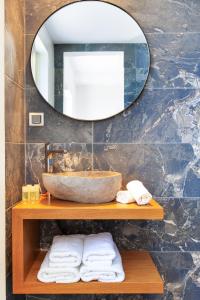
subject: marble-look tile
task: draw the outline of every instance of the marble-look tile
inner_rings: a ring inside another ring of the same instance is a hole
[[[199,145],[183,144],[169,144],[165,145],[164,144],[160,145],[144,145],[144,158],[145,178],[145,182],[147,186],[151,191],[154,195],[159,196],[184,197],[199,197],[200,193],[200,175],[198,170],[199,166],[200,158]]]
[[[200,10],[198,0],[179,0],[175,1],[167,0],[146,0],[142,1],[124,0],[111,0],[108,2],[118,5],[124,9],[135,18],[145,32],[199,32],[199,18]],[[26,0],[26,33],[35,33],[39,27],[49,15],[57,9],[66,4],[74,2],[69,0],[65,1],[61,0],[51,1],[53,0],[43,0],[42,3],[38,0],[36,1]]]
[[[198,197],[200,194],[200,181],[199,166],[200,158],[199,147],[198,145],[184,144],[133,144],[94,144],[94,169],[107,170],[113,170],[121,172],[123,176],[123,186],[132,179],[136,179],[140,180],[144,183],[154,196],[160,197],[162,196],[181,197],[185,196],[190,197]]]
[[[41,234],[40,238],[41,248],[45,250],[49,248],[52,242],[53,238],[56,234],[79,234],[77,233],[88,234],[97,233],[107,231],[114,232],[114,228],[115,223],[120,223],[118,222],[113,221],[91,220],[93,221],[77,220],[70,221],[64,220],[58,220],[56,221],[43,221],[41,224]],[[120,247],[120,242],[118,244]]]
[[[23,143],[24,141],[24,90],[20,87],[14,83],[7,77],[6,76],[5,85],[5,136],[6,142],[19,143]]]
[[[200,60],[198,59],[190,60],[192,59],[172,58],[164,57],[166,58],[156,59],[152,58],[150,71],[146,87],[151,88],[172,88],[170,89],[179,88],[190,88],[192,89],[200,87]]]
[[[6,171],[5,169],[6,175],[6,207],[8,208],[10,207],[17,202],[21,200],[21,193],[22,185],[24,184],[25,180],[25,157],[24,144],[18,144],[6,143]]]
[[[166,198],[159,200],[164,209],[164,221],[136,221],[120,222],[113,227],[112,231],[116,241],[122,249],[143,249],[151,251],[200,251],[200,242],[199,238],[200,232],[199,228],[200,210],[200,198],[196,199],[189,198],[177,199]]]
[[[149,78],[146,87],[161,88],[190,88],[194,89],[200,87],[200,46],[199,42],[200,38],[200,33],[194,33],[190,34],[148,34],[147,37],[150,49],[151,55],[151,66]]]
[[[124,188],[127,182],[134,178],[139,180],[144,181],[145,176],[144,155],[144,151],[140,145],[132,144],[108,144],[110,145],[102,144],[94,144],[93,150],[94,152],[94,169],[99,170],[109,170],[121,172],[123,181],[123,186]]]
[[[7,76],[8,76],[18,84],[22,86],[24,85],[24,0],[7,0],[5,3],[5,24],[6,22],[5,31],[5,72]]]
[[[122,113],[110,119],[99,121],[94,123],[94,142],[109,143],[190,143],[196,143],[200,141],[199,127],[200,125],[200,90],[188,89],[145,89],[136,103],[135,103],[128,109]]]
[[[33,184],[40,183],[41,187],[42,185],[42,173],[45,172],[45,144],[43,143],[39,143],[41,144],[26,144],[26,167],[25,165],[26,171],[26,183],[29,184]]]
[[[180,59],[191,59],[193,62],[195,59],[199,60],[200,52],[200,44],[199,46],[200,32],[198,31],[194,33],[183,33],[179,32],[175,34],[171,33],[167,33],[163,34],[162,33],[156,34],[147,34],[147,38],[151,53],[151,56],[155,59],[164,59],[166,58],[171,59],[175,58]]]
[[[52,150],[60,149],[64,149],[66,153],[62,154],[53,154],[53,172],[59,172],[74,171],[91,170],[92,168],[92,145],[90,144],[75,144],[71,143],[73,144],[51,144],[49,149]]]
[[[199,32],[199,23],[198,18],[200,13],[200,9],[198,0],[179,0],[175,1],[167,0],[145,0],[141,1],[125,0],[110,0],[111,3],[119,5],[132,15],[146,33],[151,32],[156,32],[160,33],[169,32]]]
[[[43,143],[47,142],[56,143],[91,143],[92,139],[92,122],[77,121],[62,115],[54,110],[39,94],[35,88],[31,88],[26,90],[27,110],[27,142]],[[28,112],[44,112],[44,127],[28,127]]]
[[[58,235],[62,235],[64,231],[62,227],[59,225],[59,221],[57,220],[45,221],[47,220],[42,220],[40,224],[40,245],[41,249],[46,250],[48,250],[50,247],[54,236]],[[67,226],[66,223],[68,223],[68,221],[65,221],[67,222],[63,224]],[[62,225],[62,220],[61,223]],[[48,235],[47,233],[48,231]]]
[[[166,198],[158,200],[164,208],[165,215],[163,221],[137,221],[127,220],[126,222],[122,221],[81,221],[67,221],[63,220],[53,221],[44,221],[41,225],[41,247],[47,250],[50,246],[54,235],[61,234],[73,234],[77,233],[88,234],[107,231],[111,232],[115,241],[120,249],[142,249],[150,251],[200,251],[200,242],[199,238],[200,232],[199,226],[200,212],[200,198],[195,199],[191,198],[179,199]]]
[[[64,149],[66,153],[62,154],[53,154],[53,172],[77,171],[84,170],[91,170],[92,166],[92,146],[89,144],[64,144],[58,143],[60,144],[50,144],[50,150]],[[45,172],[45,143],[39,144],[27,144],[26,149],[27,154],[26,159],[26,183],[40,183],[43,188],[42,179],[42,173]]]
[[[29,0],[25,0],[25,5],[26,9],[25,16],[25,23],[26,33],[31,34],[35,34],[36,32],[45,20],[54,12],[61,7],[70,3],[76,2],[78,1],[72,0],[43,0],[42,2],[38,0],[34,1]]]
[[[165,296],[157,299],[169,300],[167,299],[174,300],[198,300],[200,293],[199,277],[200,267],[200,252],[186,252],[182,253],[178,252],[173,253],[171,252],[154,252],[152,254],[154,258],[156,264],[164,279],[165,283]]]

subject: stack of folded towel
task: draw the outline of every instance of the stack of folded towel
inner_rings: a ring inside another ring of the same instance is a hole
[[[120,282],[124,280],[125,276],[120,255],[110,233],[104,232],[106,233],[94,234],[86,236],[82,235],[78,235],[58,236],[54,237],[52,245],[50,249],[46,255],[38,273],[38,280],[43,282],[70,283],[78,282],[81,279],[86,282],[96,280],[103,282]]]
[[[110,233],[101,233],[87,236],[84,241],[83,263],[80,269],[81,279],[86,282],[96,280],[103,282],[122,282],[125,278],[125,274],[123,269],[121,257],[117,248],[114,242]]]
[[[50,249],[47,253],[41,266],[37,276],[40,281],[47,283],[47,282],[66,283],[72,283],[80,281],[80,276],[79,267],[82,261],[83,249],[84,235],[70,235],[66,236],[62,235],[63,236],[56,236],[54,237],[52,245]]]
[[[141,182],[137,180],[133,180],[126,185],[127,190],[123,191],[119,191],[117,194],[116,201],[122,203],[126,204],[130,203],[135,202],[139,205],[145,205],[149,203],[152,198],[152,196],[149,192],[145,187],[142,182]]]

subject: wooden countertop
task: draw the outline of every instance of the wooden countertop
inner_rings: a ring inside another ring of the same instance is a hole
[[[104,220],[113,219],[125,220],[129,219],[154,220],[162,220],[164,214],[163,209],[156,201],[152,199],[149,204],[142,206],[137,205],[136,203],[124,204],[119,203],[114,201],[108,203],[98,204],[86,204],[67,201],[59,200],[51,200],[50,204],[47,199],[43,200],[39,200],[34,204],[28,204],[21,201],[16,204],[13,209],[13,214],[20,214],[23,219],[69,219],[73,220],[79,219],[83,220],[94,219],[100,219]]]

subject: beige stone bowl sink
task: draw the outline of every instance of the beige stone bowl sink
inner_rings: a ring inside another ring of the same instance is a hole
[[[104,203],[112,201],[116,196],[117,192],[120,190],[122,182],[122,176],[119,172],[105,171],[82,171],[78,172],[51,173],[42,173],[43,182],[44,186],[48,192],[58,199],[66,200],[85,203]]]

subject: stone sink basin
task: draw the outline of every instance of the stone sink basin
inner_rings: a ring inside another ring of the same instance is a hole
[[[105,171],[82,171],[78,172],[51,173],[42,173],[43,182],[44,186],[48,192],[58,199],[66,200],[84,203],[104,203],[109,202],[115,199],[117,193],[120,189],[122,184],[122,176],[119,172]]]

